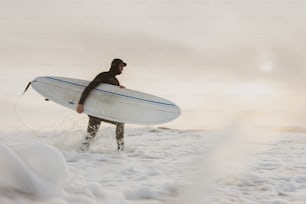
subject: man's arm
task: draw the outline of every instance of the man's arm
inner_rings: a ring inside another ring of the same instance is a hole
[[[85,101],[89,95],[91,91],[99,85],[100,82],[101,84],[100,80],[96,80],[96,79],[91,82],[89,84],[84,90],[80,98],[79,103],[79,104],[83,104],[82,105],[86,102]]]
[[[81,96],[76,110],[78,113],[82,113],[84,110],[84,104],[89,95],[92,90],[98,86],[101,82],[101,77],[104,75],[99,74],[94,80],[89,83],[89,84],[84,90]]]

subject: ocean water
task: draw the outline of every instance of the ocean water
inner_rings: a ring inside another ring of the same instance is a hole
[[[81,129],[52,131],[20,132],[0,133],[1,166],[0,199],[1,203],[44,203],[48,204],[83,203],[186,203],[303,203],[305,198],[306,183],[304,155],[306,150],[304,133],[268,131],[254,131],[248,135],[247,128],[231,129],[220,131],[214,130],[183,130],[152,127],[134,128],[126,128],[126,149],[122,152],[117,152],[114,134],[114,127],[108,126],[101,129],[95,141],[87,153],[79,153],[78,148],[83,138],[85,131]]]

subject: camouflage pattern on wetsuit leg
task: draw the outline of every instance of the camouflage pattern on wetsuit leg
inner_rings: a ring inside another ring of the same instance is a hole
[[[118,144],[117,149],[121,151],[124,150],[124,124],[122,123],[117,123],[116,126],[116,132],[117,146]]]
[[[101,119],[100,119],[93,117],[89,117],[89,121],[87,131],[88,135],[87,133],[86,139],[90,139],[88,140],[95,138],[96,135],[99,129],[101,123]]]

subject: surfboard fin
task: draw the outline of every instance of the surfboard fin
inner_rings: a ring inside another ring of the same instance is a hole
[[[24,95],[30,86],[32,82],[29,82],[26,87],[23,93],[21,94]]]

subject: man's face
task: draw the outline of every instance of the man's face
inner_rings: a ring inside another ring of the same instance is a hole
[[[122,62],[119,66],[119,70],[121,73],[124,69],[124,64]]]

